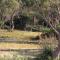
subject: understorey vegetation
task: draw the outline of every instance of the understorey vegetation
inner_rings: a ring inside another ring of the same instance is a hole
[[[40,39],[41,40],[47,39],[45,40],[50,39],[51,41],[52,37],[58,41],[58,45],[52,53],[53,55],[54,60],[55,58],[60,56],[60,0],[0,0],[0,37],[4,37],[3,38],[7,37],[11,38],[14,37],[12,38],[26,39],[36,41],[38,40],[38,44],[40,43]],[[43,58],[45,59],[42,59],[43,60],[47,60],[49,58],[47,57],[46,57],[47,59]],[[44,53],[43,56],[44,57]],[[3,31],[5,32],[2,32]],[[24,33],[25,32],[27,33]]]

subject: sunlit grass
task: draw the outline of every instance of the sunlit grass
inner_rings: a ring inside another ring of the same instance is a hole
[[[38,49],[42,48],[42,45],[34,44],[23,44],[11,43],[7,43],[4,42],[0,43],[0,49]]]
[[[40,34],[42,33],[40,32],[33,32],[23,31],[15,30],[11,32],[10,32],[6,30],[1,30],[0,28],[0,37],[6,37],[11,38],[24,39],[30,39],[31,37],[35,37],[39,35]]]

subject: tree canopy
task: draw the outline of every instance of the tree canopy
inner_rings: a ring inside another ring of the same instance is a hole
[[[4,18],[11,16],[13,13],[15,11],[19,9],[19,4],[17,0],[0,0],[0,18],[4,20]]]

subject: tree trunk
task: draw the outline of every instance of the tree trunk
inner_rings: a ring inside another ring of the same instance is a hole
[[[10,24],[10,28],[9,31],[13,31],[14,29],[14,22],[11,18]]]
[[[14,11],[11,16],[11,17],[10,21],[11,19],[10,26],[11,31],[15,30],[14,29],[14,23],[13,19],[16,11]]]
[[[12,19],[11,24],[12,26],[11,27],[12,32],[14,29],[14,21]]]

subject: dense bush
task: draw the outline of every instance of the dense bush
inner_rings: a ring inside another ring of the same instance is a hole
[[[37,58],[33,59],[36,60],[53,60],[52,51],[50,48],[45,48],[43,52],[43,53],[38,55]]]

